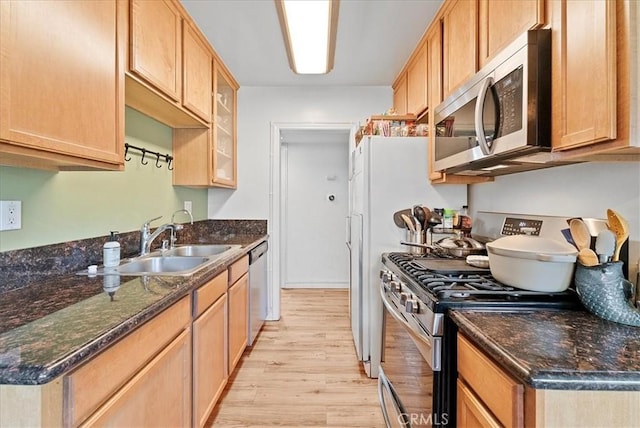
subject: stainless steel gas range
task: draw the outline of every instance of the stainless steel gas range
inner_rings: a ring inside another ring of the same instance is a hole
[[[497,311],[501,310],[572,309],[582,308],[573,288],[560,293],[548,293],[522,290],[499,283],[490,275],[490,270],[471,266],[461,259],[443,259],[434,254],[386,253],[382,255],[382,270],[379,290],[384,306],[383,357],[378,383],[381,406],[388,427],[456,426],[456,386],[457,372],[456,325],[446,316],[450,309]],[[521,233],[519,228],[530,228],[534,223],[540,236],[552,236],[564,240],[562,229],[568,227],[568,218],[533,216],[493,213],[483,213],[476,222],[479,226],[475,237],[488,241],[509,234]]]

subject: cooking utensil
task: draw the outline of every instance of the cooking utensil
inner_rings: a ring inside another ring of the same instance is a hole
[[[422,230],[422,223],[414,216],[415,217],[411,217],[415,225],[416,232],[421,232]]]
[[[616,237],[616,244],[614,253],[612,259],[614,262],[619,260],[619,256],[620,250],[622,246],[627,239],[629,235],[629,229],[627,221],[620,215],[616,212],[611,209],[607,209],[607,222],[609,229],[615,233]]]
[[[426,220],[425,213],[422,207],[417,205],[413,207],[414,215],[418,221],[421,229],[423,228]]]
[[[431,211],[431,215],[427,219],[427,228],[431,228],[432,229],[433,227],[442,223],[442,219],[441,216],[434,211]]]
[[[411,210],[409,209],[406,209],[395,212],[393,215],[393,220],[397,227],[404,229],[406,228],[406,224],[405,223],[401,216],[403,214],[407,215],[411,215]]]
[[[566,290],[571,283],[575,266],[576,257],[578,253],[574,247],[563,241],[524,235],[516,235],[500,238],[486,244],[492,275],[499,281],[511,286],[527,290],[550,292],[560,292]]]
[[[582,248],[578,254],[578,260],[585,266],[594,266],[599,264],[598,256],[594,251],[588,248]]]
[[[598,256],[599,263],[604,263],[609,262],[614,254],[616,246],[616,235],[611,230],[607,229],[603,229],[598,233],[595,244],[595,251]]]
[[[582,220],[578,219],[572,219],[569,224],[572,238],[578,250],[581,250],[585,248],[590,248],[591,240],[591,235],[586,225]]]
[[[444,238],[436,242],[435,247],[450,255],[457,257],[466,257],[469,255],[477,255],[485,253],[485,246],[479,242],[472,238],[465,237],[461,238],[455,238],[447,237],[449,238]]]
[[[431,211],[428,207],[424,206],[422,206],[423,211],[425,216],[425,218],[423,222],[423,230],[427,230],[429,228],[428,221],[431,216]]]
[[[413,222],[408,215],[404,214],[401,214],[401,218],[402,218],[406,226],[406,228],[413,232],[415,232],[416,231],[415,226]]]

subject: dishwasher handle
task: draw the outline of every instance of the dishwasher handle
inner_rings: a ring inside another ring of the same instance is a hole
[[[250,265],[254,263],[268,251],[268,241],[264,241],[249,252],[249,263]]]

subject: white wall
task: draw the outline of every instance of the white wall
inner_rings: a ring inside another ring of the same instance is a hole
[[[348,182],[348,166],[349,133],[340,137],[341,141],[330,143],[289,143],[282,146],[283,153],[282,164],[285,171],[283,194],[285,201],[285,242],[286,262],[282,282],[284,288],[306,288],[349,287],[349,255],[345,242],[345,219],[348,214],[349,205]],[[330,201],[327,195],[335,195],[334,201]]]
[[[640,253],[640,163],[636,162],[626,163],[584,163],[498,177],[491,183],[469,185],[469,205],[473,212],[480,210],[545,215],[606,218],[606,209],[610,208],[618,212],[628,220],[630,231],[629,251],[631,280],[635,280],[635,274]]]
[[[360,122],[370,115],[382,113],[392,106],[392,87],[377,87],[363,86],[361,87],[241,87],[238,94],[238,190],[209,189],[208,218],[238,218],[267,219],[269,214],[270,140],[272,122],[303,123],[335,123]]]
[[[268,219],[268,231],[270,235],[269,268],[269,308],[268,319],[280,319],[280,277],[281,267],[278,219],[271,219],[270,194],[271,156],[277,156],[276,164],[280,165],[279,153],[271,153],[272,125],[287,124],[339,124],[342,130],[347,123],[358,123],[372,114],[380,114],[392,106],[392,89],[388,87],[242,87],[238,94],[238,190],[210,189],[208,193],[208,217],[212,219],[237,218]],[[273,144],[279,151],[279,144]],[[280,209],[275,207],[275,213]]]

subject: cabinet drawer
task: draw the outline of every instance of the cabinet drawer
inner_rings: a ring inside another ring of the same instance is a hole
[[[493,427],[497,428],[502,426],[494,417],[490,412],[467,386],[462,381],[457,380],[457,424],[462,427]]]
[[[458,369],[459,375],[471,388],[503,425],[510,426],[522,426],[524,391],[523,386],[508,375],[466,338],[458,334]]]
[[[228,273],[225,271],[207,283],[194,291],[194,299],[193,303],[194,309],[194,318],[197,318],[201,314],[222,295],[226,292],[227,288]]]
[[[231,265],[228,270],[229,272],[229,276],[228,280],[229,286],[233,284],[248,271],[249,259],[248,254]]]
[[[64,378],[64,391],[65,425],[76,426],[97,409],[102,403],[127,382],[146,364],[180,333],[191,321],[189,296],[184,298],[82,366]]]

